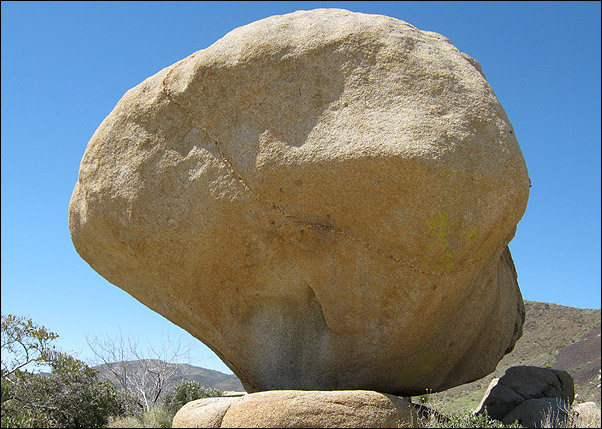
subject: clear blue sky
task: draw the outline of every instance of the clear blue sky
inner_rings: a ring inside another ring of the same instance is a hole
[[[195,345],[192,337],[102,278],[79,257],[70,240],[66,212],[85,146],[95,130],[126,91],[163,68],[215,42],[231,29],[271,15],[321,7],[337,7],[359,12],[388,15],[448,37],[456,47],[477,59],[513,124],[527,164],[533,185],[527,210],[510,245],[524,298],[583,308],[600,308],[600,100],[600,2],[440,2],[347,2],[183,3],[163,2],[51,3],[1,2],[1,312],[26,315],[61,335],[60,346],[86,360],[89,355],[84,336],[115,335],[121,330],[126,335],[157,344],[167,335]],[[230,372],[206,347],[197,344],[192,347],[193,364]]]

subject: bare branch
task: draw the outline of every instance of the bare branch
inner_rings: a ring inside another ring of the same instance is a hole
[[[183,348],[180,340],[174,345],[169,338],[158,348],[153,347],[149,344],[146,350],[142,349],[137,341],[131,338],[124,338],[120,331],[119,337],[114,339],[107,337],[104,341],[86,338],[88,345],[94,354],[122,388],[136,395],[141,406],[148,411],[164,394],[168,382],[178,369],[175,363],[188,355],[188,350]]]

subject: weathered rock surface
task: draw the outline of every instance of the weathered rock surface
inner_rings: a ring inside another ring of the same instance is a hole
[[[238,401],[243,396],[236,396],[234,397],[219,397],[205,398],[189,402],[177,412],[172,421],[172,427],[193,428],[217,428],[221,427],[222,421],[226,413],[232,404]]]
[[[172,427],[274,427],[281,428],[314,427],[415,427],[418,423],[417,413],[412,404],[398,397],[370,391],[270,391],[255,393],[235,398],[214,398],[202,399],[188,403],[178,411],[173,420]]]
[[[535,428],[562,427],[567,420],[571,409],[570,405],[565,402],[561,399],[556,397],[546,397],[542,398],[527,399],[503,417],[502,423],[508,425],[517,422],[523,427],[528,428]]]
[[[574,385],[572,377],[566,371],[554,369],[529,366],[516,366],[508,369],[502,377],[493,379],[475,412],[480,414],[485,412],[491,417],[501,421],[505,424],[510,424],[516,420],[524,426],[529,428],[539,424],[548,411],[557,419],[565,418],[574,398]]]
[[[69,227],[77,251],[97,272],[211,347],[242,381],[248,392],[272,389],[364,389],[408,395],[440,390],[479,378],[491,372],[521,334],[524,310],[508,245],[526,206],[529,190],[528,173],[511,124],[475,60],[457,50],[445,37],[388,17],[327,8],[272,17],[236,29],[212,45],[157,73],[126,93],[92,137],[85,152],[69,209]]]

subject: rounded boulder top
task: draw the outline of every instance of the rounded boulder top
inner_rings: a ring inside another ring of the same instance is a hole
[[[84,153],[69,209],[69,226],[76,251],[103,277],[204,342],[232,369],[249,392],[273,389],[329,390],[362,389],[406,395],[437,391],[471,381],[490,373],[521,335],[524,310],[508,245],[525,210],[529,192],[528,173],[513,128],[477,62],[454,47],[448,39],[393,18],[334,9],[319,9],[269,17],[231,31],[216,43],[158,72],[127,92],[95,132]]]

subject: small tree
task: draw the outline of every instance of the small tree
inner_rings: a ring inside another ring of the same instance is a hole
[[[43,364],[50,359],[55,351],[54,345],[49,344],[59,336],[42,326],[35,325],[31,319],[8,314],[1,316],[1,320],[2,380],[9,380],[12,375],[24,370],[29,366]]]
[[[57,350],[49,343],[59,336],[41,326],[35,325],[31,320],[12,315],[2,316],[2,358],[1,399],[2,427],[103,427],[111,416],[120,416],[132,411],[136,401],[119,391],[109,383],[99,380],[97,371],[89,367],[85,363]],[[34,373],[33,370],[50,367],[50,373]]]
[[[203,386],[198,382],[193,380],[183,380],[175,389],[173,393],[166,396],[165,401],[165,406],[167,410],[172,416],[187,403],[199,399],[207,397],[215,397],[223,395],[220,390],[213,388],[207,388]]]
[[[221,391],[215,388],[208,388],[203,386],[198,382],[194,380],[183,380],[175,389],[173,393],[166,396],[165,403],[166,408],[175,415],[176,412],[187,403],[199,399],[209,397],[217,397],[222,395]]]

